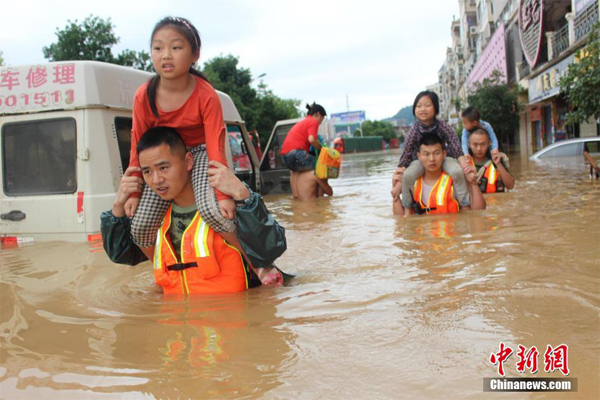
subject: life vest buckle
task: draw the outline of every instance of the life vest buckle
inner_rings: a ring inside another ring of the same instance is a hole
[[[181,271],[189,268],[198,267],[197,263],[195,262],[192,262],[188,263],[180,263],[167,266],[168,271]]]
[[[436,207],[430,208],[431,207],[427,207],[425,208],[421,207],[419,203],[413,201],[412,206],[414,212],[419,215],[427,213],[429,213],[432,211],[436,210]]]

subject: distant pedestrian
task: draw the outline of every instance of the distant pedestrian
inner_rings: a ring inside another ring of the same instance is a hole
[[[590,178],[594,178],[595,177],[596,179],[600,178],[600,168],[597,163],[597,162],[590,154],[588,146],[588,143],[584,143],[584,148],[583,152],[584,158],[590,165]],[[594,143],[597,145],[598,141]]]
[[[314,174],[315,165],[317,160],[316,156],[310,153],[311,146],[320,151],[322,147],[318,137],[318,129],[327,114],[323,106],[315,103],[306,106],[308,113],[307,117],[293,126],[287,135],[282,146],[281,152],[283,164],[290,170],[290,181],[293,197],[296,199],[305,199],[312,198],[312,188],[316,189],[319,187],[329,187],[324,193],[332,196],[333,192],[329,186],[326,179],[318,179],[316,178],[304,179],[299,178],[304,174]],[[308,185],[300,184],[309,182]],[[307,192],[307,187],[311,188]]]

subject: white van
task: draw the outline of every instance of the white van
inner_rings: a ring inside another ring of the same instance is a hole
[[[79,241],[99,234],[100,213],[110,209],[123,172],[129,163],[132,105],[135,90],[150,78],[150,73],[106,63],[87,61],[73,61],[0,68],[0,203],[0,241],[62,240]],[[226,142],[226,155],[230,167],[257,192],[261,192],[261,182],[258,170],[259,161],[242,120],[229,95],[218,92],[221,101],[229,138]]]

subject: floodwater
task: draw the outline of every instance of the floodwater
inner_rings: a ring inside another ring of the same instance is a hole
[[[111,264],[95,244],[39,243],[1,251],[0,388],[1,399],[457,399],[506,398],[515,399],[598,398],[600,391],[600,182],[588,180],[583,162],[578,170],[538,166],[514,156],[510,164],[518,184],[511,193],[487,196],[489,210],[465,212],[454,216],[392,217],[389,193],[391,175],[399,153],[390,151],[345,156],[341,177],[332,183],[336,196],[311,203],[296,203],[287,196],[266,196],[266,202],[287,230],[288,250],[277,263],[284,270],[298,275],[289,286],[278,288],[261,288],[235,295],[179,299],[166,299],[154,285],[150,263],[130,267]],[[568,345],[569,377],[578,379],[577,393],[483,393],[483,378],[498,377],[497,368],[488,361],[502,341],[515,352],[504,365],[507,376],[522,376],[516,369],[518,344],[539,349],[537,378],[564,377],[560,371],[544,372],[544,352],[548,346]]]

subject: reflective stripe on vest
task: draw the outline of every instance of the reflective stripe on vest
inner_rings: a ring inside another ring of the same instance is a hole
[[[498,171],[493,162],[490,160],[484,164],[481,168],[485,169],[481,179],[478,183],[483,193],[488,193],[503,192],[504,190],[499,179]],[[471,164],[476,168],[473,158],[471,158]],[[481,186],[484,177],[486,182],[485,186]]]
[[[414,188],[414,196],[413,200],[423,209],[428,213],[455,213],[459,211],[459,203],[453,198],[454,191],[452,178],[443,171],[440,177],[431,190],[427,206],[422,202],[423,188],[423,176],[419,177],[415,183]]]
[[[164,215],[163,222],[158,232],[154,257],[154,272],[156,283],[162,286],[165,293],[183,293],[232,292],[247,288],[247,270],[242,260],[241,254],[234,248],[227,245],[220,235],[216,234],[197,212],[182,236],[180,252],[181,261],[177,257],[168,236],[171,223],[171,206]],[[217,257],[222,260],[224,256],[227,261],[226,271],[224,275]]]

